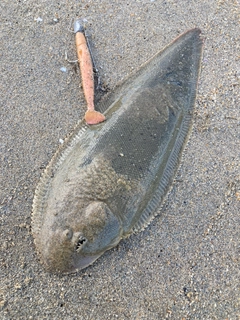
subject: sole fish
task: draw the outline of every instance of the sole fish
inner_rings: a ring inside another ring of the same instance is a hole
[[[95,106],[104,115],[107,121],[99,124],[90,126],[83,120],[78,123],[74,131],[56,153],[45,170],[36,189],[33,203],[32,224],[32,231],[37,251],[47,271],[61,273],[69,273],[87,267],[106,251],[117,245],[121,239],[145,228],[156,215],[173,181],[191,126],[202,53],[202,42],[199,29],[192,29],[179,37],[172,43],[157,54]]]

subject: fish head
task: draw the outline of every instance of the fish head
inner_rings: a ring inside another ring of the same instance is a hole
[[[91,201],[85,206],[80,206],[81,212],[75,210],[67,215],[56,214],[54,215],[48,215],[42,228],[41,234],[36,238],[38,242],[37,245],[41,250],[40,255],[43,263],[48,271],[60,273],[71,273],[84,268],[91,264],[107,250],[115,246],[121,240],[122,232],[121,224],[104,201]]]

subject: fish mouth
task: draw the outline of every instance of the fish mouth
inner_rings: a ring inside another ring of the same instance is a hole
[[[84,246],[85,246],[88,241],[87,238],[83,237],[85,236],[80,235],[78,238],[77,243],[76,241],[75,249],[77,253],[81,253],[80,252]]]

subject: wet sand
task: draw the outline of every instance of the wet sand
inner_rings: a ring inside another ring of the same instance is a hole
[[[0,162],[1,166],[0,187],[0,319],[190,319],[240,319],[240,273],[239,269],[240,221],[240,151],[239,28],[240,7],[237,1],[164,1],[93,1],[43,2],[37,4],[33,1],[11,2],[4,0],[0,2],[1,28],[1,57]],[[84,270],[70,276],[59,276],[46,273],[38,261],[31,233],[31,209],[34,192],[42,172],[61,142],[85,113],[85,103],[81,87],[78,67],[65,61],[65,50],[72,61],[76,59],[74,36],[69,30],[71,19],[77,16],[86,18],[93,45],[94,56],[104,83],[111,90],[121,80],[182,33],[194,27],[201,28],[204,41],[203,61],[194,116],[192,133],[173,187],[159,215],[146,230],[123,241],[114,249],[106,253],[91,266]]]

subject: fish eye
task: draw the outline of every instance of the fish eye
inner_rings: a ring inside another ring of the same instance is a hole
[[[67,229],[63,231],[63,233],[64,239],[68,240],[72,240],[71,239],[73,235],[73,231],[71,229]]]
[[[86,244],[87,240],[84,236],[80,236],[76,244],[76,251],[79,252],[80,252],[81,248]]]

